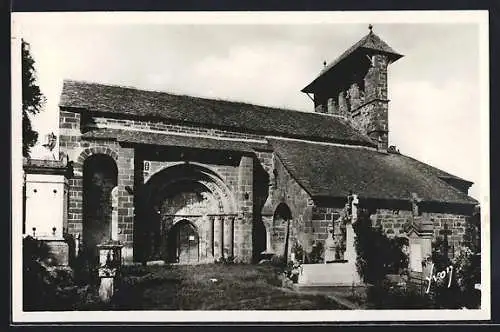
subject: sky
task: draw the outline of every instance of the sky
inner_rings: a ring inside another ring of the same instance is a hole
[[[33,127],[43,136],[52,131],[58,135],[58,105],[63,79],[81,80],[212,98],[232,100],[309,112],[313,111],[313,103],[301,90],[317,76],[323,66],[323,61],[330,62],[368,33],[368,24],[372,22],[374,32],[404,57],[390,65],[388,74],[389,108],[389,145],[395,145],[402,153],[474,182],[470,192],[471,196],[479,198],[484,177],[481,171],[484,160],[481,149],[484,144],[484,95],[481,88],[488,79],[481,70],[484,59],[480,51],[481,29],[476,22],[447,20],[443,16],[421,22],[414,16],[400,18],[358,15],[352,22],[340,16],[308,20],[296,19],[276,19],[266,16],[243,20],[219,20],[207,22],[193,18],[179,22],[166,18],[118,20],[110,16],[102,16],[97,19],[44,14],[40,13],[34,16],[13,16],[14,33],[31,44],[39,85],[47,100],[45,111],[33,118]],[[32,157],[41,156],[45,151],[39,146],[32,151]]]

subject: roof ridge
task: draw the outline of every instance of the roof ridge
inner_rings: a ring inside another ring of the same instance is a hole
[[[117,88],[133,90],[139,92],[148,92],[169,95],[177,97],[187,97],[205,101],[215,101],[258,107],[275,110],[297,112],[316,115],[320,113],[295,109],[276,106],[272,106],[261,104],[256,104],[249,102],[240,101],[221,98],[212,98],[200,96],[189,94],[175,93],[163,90],[146,89],[133,86],[129,86],[117,84],[104,83],[85,80],[63,79],[63,83],[78,84],[82,84],[98,86],[113,88]]]

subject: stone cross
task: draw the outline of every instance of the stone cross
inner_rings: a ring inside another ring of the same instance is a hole
[[[111,192],[112,202],[112,213],[111,232],[111,240],[116,241],[118,240],[118,186],[115,186]]]
[[[444,244],[443,245],[444,253],[447,258],[448,255],[448,235],[451,235],[452,233],[452,232],[449,228],[448,230],[448,225],[446,222],[444,225],[444,229],[439,231],[440,234],[443,235]]]
[[[419,209],[418,202],[419,204],[422,200],[421,197],[420,199],[416,193],[412,193],[411,201],[412,205],[412,211],[413,217],[418,217],[419,215]]]

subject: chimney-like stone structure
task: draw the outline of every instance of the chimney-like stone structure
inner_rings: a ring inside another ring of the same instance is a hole
[[[372,31],[372,27],[370,24],[368,34],[333,62],[323,68],[319,76],[303,89],[302,92],[314,94],[315,111],[344,117],[349,120],[353,127],[370,137],[380,150],[387,150],[389,141],[388,104],[388,66],[403,56],[391,48]]]

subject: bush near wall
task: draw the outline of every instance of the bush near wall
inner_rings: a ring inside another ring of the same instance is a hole
[[[358,272],[365,283],[374,284],[383,282],[387,274],[392,273],[398,273],[406,267],[408,263],[408,259],[402,250],[403,241],[398,238],[388,238],[381,228],[373,228],[369,212],[365,210],[361,210],[357,221],[353,226],[356,236],[355,243],[355,247],[357,254],[356,264]]]
[[[98,302],[98,299],[93,289],[87,285],[80,285],[76,284],[72,268],[66,267],[49,266],[45,262],[48,256],[48,248],[43,242],[28,236],[23,240],[23,309],[26,311],[44,311],[67,310],[83,309],[87,306]]]
[[[479,290],[475,289],[475,285],[480,283],[481,275],[480,252],[474,252],[469,245],[463,245],[452,260],[447,255],[446,245],[442,238],[437,238],[433,244],[433,250],[431,264],[434,264],[433,270],[433,274],[436,275],[448,268],[449,272],[443,280],[432,281],[429,288],[429,296],[437,308],[457,309],[466,307],[470,309],[479,308],[480,304],[481,295]]]
[[[431,279],[430,285],[427,278],[420,287],[409,283],[404,287],[398,287],[384,279],[378,280],[373,286],[368,289],[367,300],[369,307],[380,309],[466,309],[480,309],[481,293],[475,287],[481,280],[480,248],[477,244],[465,242],[451,260],[447,253],[446,244],[443,238],[437,238],[433,243],[433,251],[431,257],[424,260],[423,265],[433,264],[433,275],[437,276],[448,268],[448,272],[444,278]],[[381,277],[381,273],[377,276]]]

